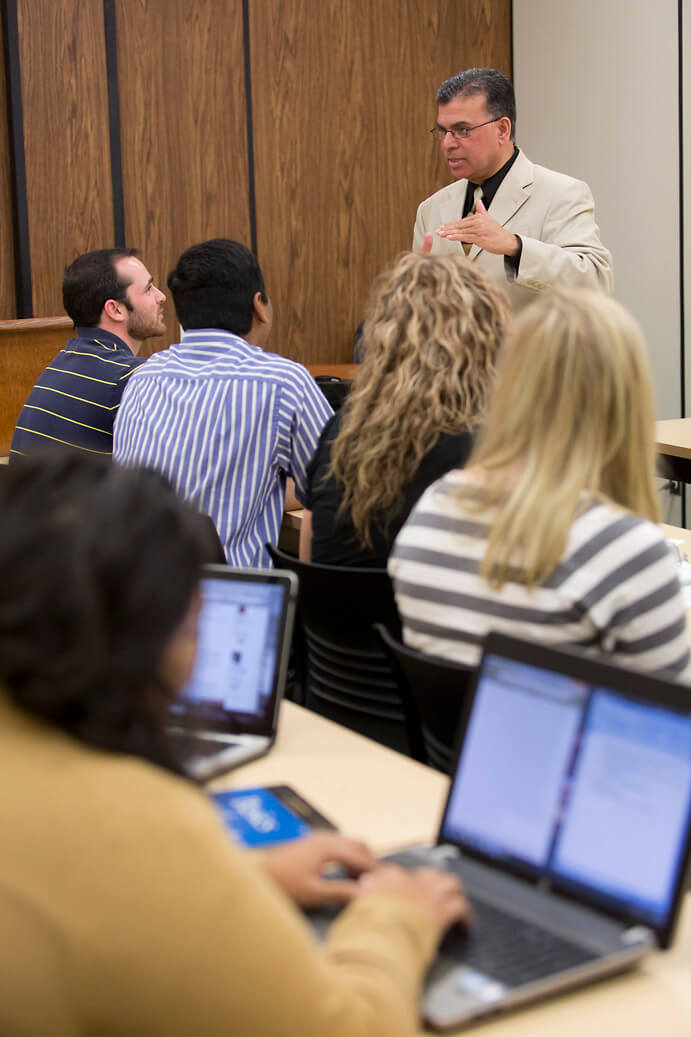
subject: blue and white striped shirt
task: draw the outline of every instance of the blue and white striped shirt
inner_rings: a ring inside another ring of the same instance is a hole
[[[264,543],[277,543],[284,508],[286,475],[294,478],[297,498],[302,501],[306,490],[306,469],[331,410],[313,378],[301,365],[252,345],[236,335],[215,329],[184,331],[181,342],[153,355],[132,378],[125,392],[114,431],[114,459],[124,465],[144,465],[164,473],[180,494],[213,519],[230,564],[243,567],[271,565]]]

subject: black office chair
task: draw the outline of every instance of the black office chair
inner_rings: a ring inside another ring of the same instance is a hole
[[[419,652],[396,639],[384,625],[377,623],[375,629],[386,647],[400,686],[408,704],[416,712],[416,721],[420,728],[424,749],[424,762],[449,774],[454,763],[454,746],[459,721],[474,670],[453,662]]]
[[[206,514],[198,512],[200,527],[200,538],[202,542],[202,549],[203,555],[202,559],[203,563],[220,564],[225,565],[227,562],[225,551],[212,518]]]
[[[352,380],[342,379],[338,376],[322,375],[315,378],[317,384],[330,405],[334,412],[338,412],[343,405],[352,385]]]
[[[385,570],[333,566],[303,562],[271,545],[266,545],[276,567],[294,571],[299,579],[298,618],[303,640],[303,705],[314,711],[400,752],[422,759],[424,752],[419,728],[402,696],[389,659],[372,625],[379,620],[400,633],[400,624],[390,580]]]

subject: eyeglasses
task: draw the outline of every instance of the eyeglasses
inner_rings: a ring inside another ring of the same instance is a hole
[[[504,116],[500,116],[472,126],[458,125],[447,129],[438,125],[432,128],[429,132],[440,142],[444,140],[448,132],[452,137],[455,141],[467,139],[471,132],[477,129],[500,120]]]

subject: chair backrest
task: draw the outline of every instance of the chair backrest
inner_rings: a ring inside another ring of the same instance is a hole
[[[343,405],[352,385],[352,381],[348,379],[343,379],[336,376],[320,375],[315,379],[320,389],[334,411],[337,412]]]
[[[277,568],[293,570],[299,578],[298,615],[304,641],[304,658],[302,668],[304,706],[399,751],[421,760],[424,751],[419,729],[403,698],[389,658],[373,628],[377,620],[400,632],[400,624],[390,580],[385,570],[331,566],[304,562],[271,545],[266,546]]]
[[[420,652],[396,639],[384,625],[376,624],[375,629],[382,640],[388,652],[404,694],[417,714],[417,720],[421,729],[425,755],[424,762],[449,774],[454,762],[453,753],[457,728],[474,669]]]

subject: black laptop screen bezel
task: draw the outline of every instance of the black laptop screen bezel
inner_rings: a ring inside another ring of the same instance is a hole
[[[486,638],[482,658],[471,683],[457,731],[451,774],[455,776],[469,726],[484,660],[489,656],[497,656],[535,666],[582,681],[595,688],[611,688],[628,700],[662,706],[691,717],[691,688],[672,680],[666,680],[656,675],[630,671],[573,648],[553,648],[539,645],[498,633],[491,633]],[[672,940],[680,909],[691,853],[691,824],[687,829],[686,840],[679,856],[679,865],[667,914],[663,922],[656,924],[632,911],[624,909],[586,886],[561,879],[548,871],[519,860],[487,854],[471,842],[445,832],[447,816],[451,804],[453,779],[450,783],[440,822],[437,844],[455,845],[464,855],[488,864],[515,877],[543,886],[595,909],[619,921],[644,925],[655,933],[660,947],[667,947]]]
[[[297,577],[291,571],[275,569],[247,569],[215,564],[206,564],[201,567],[200,579],[241,581],[259,584],[281,585],[284,590],[277,634],[278,655],[274,671],[271,692],[266,701],[266,708],[256,715],[235,713],[215,714],[213,720],[214,733],[238,736],[245,735],[257,735],[272,738],[276,729],[279,707],[285,685],[298,587]],[[196,709],[193,703],[187,702],[183,711],[170,711],[169,725],[192,732],[210,729],[208,714],[202,709]]]

